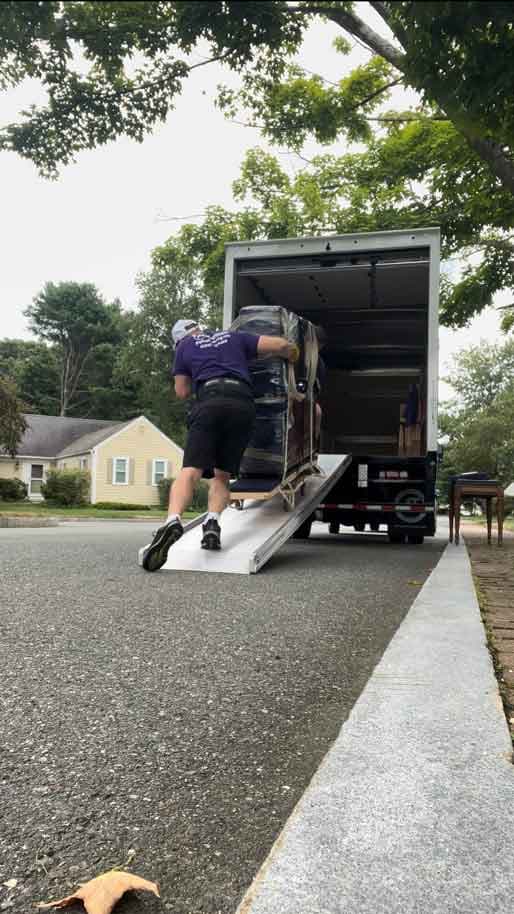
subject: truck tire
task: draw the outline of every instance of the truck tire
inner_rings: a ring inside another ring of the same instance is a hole
[[[335,535],[339,534],[340,528],[340,524],[336,521],[331,521],[329,525],[329,533]]]
[[[293,534],[293,538],[300,539],[308,539],[310,535],[312,525],[314,518],[313,514],[311,516],[307,518]]]
[[[388,530],[389,542],[397,544],[403,544],[405,541],[405,533],[399,530],[390,529]]]
[[[407,540],[409,544],[414,545],[419,545],[423,544],[424,540],[424,534],[420,533],[407,534]]]

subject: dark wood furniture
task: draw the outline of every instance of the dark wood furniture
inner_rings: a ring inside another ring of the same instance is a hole
[[[449,518],[450,532],[449,541],[453,543],[454,535],[454,523],[455,525],[455,544],[459,545],[460,521],[460,508],[465,496],[471,496],[474,498],[485,499],[487,507],[487,522],[488,544],[491,545],[492,522],[492,500],[496,497],[497,505],[498,545],[502,546],[503,540],[504,496],[504,490],[497,482],[485,480],[457,480],[451,485],[449,504]]]

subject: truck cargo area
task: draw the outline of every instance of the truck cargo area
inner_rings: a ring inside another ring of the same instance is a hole
[[[323,415],[321,449],[324,453],[350,453],[354,456],[394,456],[399,454],[400,409],[407,401],[412,384],[418,386],[423,411],[427,400],[429,272],[429,249],[422,247],[335,253],[329,250],[319,254],[289,257],[253,257],[237,260],[234,281],[234,314],[245,305],[280,305],[323,327],[327,335],[327,343],[322,355],[328,370],[322,396]],[[426,422],[421,424],[413,456],[424,455],[427,450]]]

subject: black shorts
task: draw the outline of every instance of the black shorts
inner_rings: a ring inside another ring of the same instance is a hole
[[[238,475],[241,459],[251,437],[255,421],[255,402],[250,398],[213,397],[200,402],[196,402],[189,417],[187,438],[184,455],[183,466],[202,469],[204,478],[212,478],[214,468],[227,472],[234,478]]]

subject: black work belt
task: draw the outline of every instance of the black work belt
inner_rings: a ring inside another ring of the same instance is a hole
[[[221,397],[240,398],[248,400],[253,400],[253,393],[251,387],[247,383],[242,380],[231,378],[216,378],[200,383],[197,387],[196,396],[199,401],[203,401],[210,398],[217,398]]]

